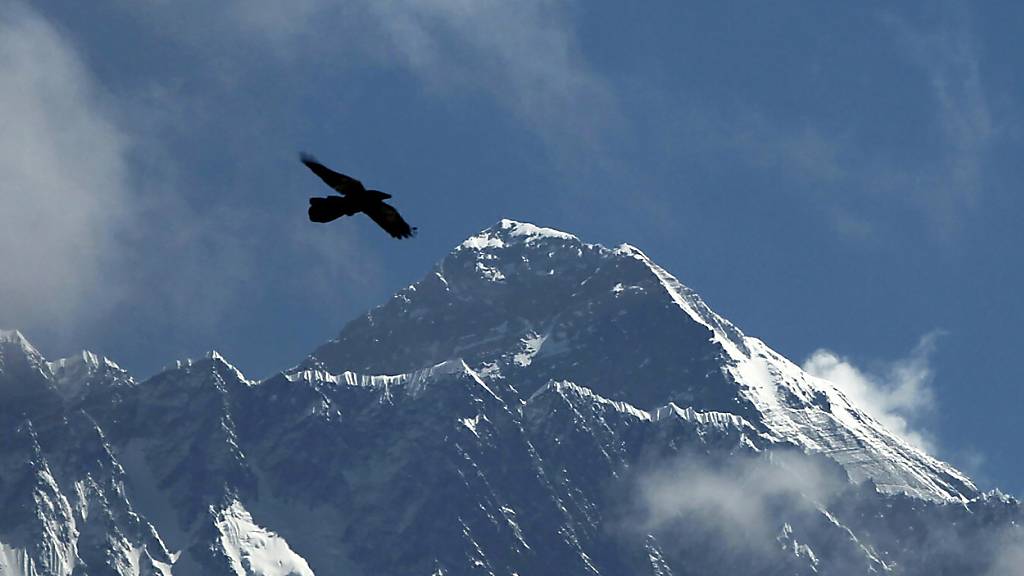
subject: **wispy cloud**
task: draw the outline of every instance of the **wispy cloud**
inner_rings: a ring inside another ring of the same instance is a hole
[[[286,2],[279,0],[231,0],[220,5],[225,14],[244,29],[271,40],[271,48],[280,49],[308,31],[317,17],[326,11],[330,4],[320,0],[290,0]],[[199,2],[199,9],[209,9],[210,5],[205,2]]]
[[[931,102],[942,139],[943,158],[936,165],[939,169],[928,173],[894,174],[894,185],[912,189],[936,223],[945,228],[955,227],[961,210],[975,204],[984,187],[984,165],[997,132],[981,72],[980,60],[971,29],[971,17],[966,5],[951,2],[948,17],[932,28],[921,28],[890,14],[884,18],[909,60],[923,71],[930,87]]]
[[[706,111],[701,114],[705,122],[712,122],[715,128],[705,127],[703,141],[708,143],[707,137],[719,132],[717,145],[733,149],[748,161],[759,167],[779,170],[810,186],[831,187],[849,178],[849,168],[842,157],[848,144],[840,135],[827,132],[806,121],[793,125],[779,122],[752,108],[731,111],[728,115],[713,111]]]
[[[632,494],[631,514],[623,524],[627,534],[655,535],[665,555],[677,565],[687,565],[697,572],[752,573],[768,565],[793,573],[802,573],[820,564],[812,548],[822,551],[815,539],[830,540],[831,536],[823,535],[837,528],[828,522],[822,512],[845,488],[847,480],[837,467],[798,452],[782,450],[769,453],[734,453],[725,458],[716,458],[700,453],[688,452],[639,472]],[[829,558],[828,568],[844,568],[842,554],[835,554],[836,558]],[[854,548],[860,545],[848,537],[847,545]]]
[[[607,82],[588,65],[576,36],[573,3],[567,0],[530,0],[512,3],[495,0],[370,0],[340,4],[322,0],[291,2],[260,0],[254,2],[230,1],[212,10],[207,3],[157,3],[130,7],[136,13],[171,22],[178,38],[215,57],[207,59],[208,65],[224,69],[224,77],[231,78],[233,73],[222,60],[231,59],[237,67],[251,67],[256,62],[281,64],[297,56],[339,69],[359,61],[408,70],[434,95],[464,97],[477,91],[493,99],[552,146],[584,148],[595,145],[592,137],[615,118],[614,98]],[[258,60],[251,57],[256,51],[263,52]]]
[[[282,217],[251,201],[252,190],[261,184],[249,174],[235,184],[246,196],[225,194],[170,150],[165,140],[196,123],[191,109],[181,109],[173,86],[156,85],[149,91],[113,93],[106,91],[68,37],[41,14],[21,2],[0,1],[0,162],[0,326],[19,328],[40,341],[57,348],[101,340],[100,334],[124,338],[147,330],[165,340],[170,351],[217,344],[224,318],[267,293],[295,286],[324,286],[316,295],[326,299],[330,287],[351,287],[354,278],[372,283],[378,273],[372,266],[357,264],[367,253],[358,237],[348,234],[344,250],[326,248],[327,237],[314,242],[296,233],[266,234],[253,231],[280,229]],[[259,281],[269,257],[288,273],[277,282]],[[286,214],[289,224],[302,217],[301,194],[294,212]],[[219,164],[234,167],[233,158],[222,157]],[[118,319],[130,312],[131,323]],[[195,194],[196,187],[213,194]]]
[[[931,452],[934,448],[931,435],[920,424],[935,408],[935,395],[931,385],[934,373],[930,360],[941,332],[933,332],[924,336],[908,357],[886,364],[881,371],[869,372],[857,367],[848,359],[826,349],[816,350],[803,364],[803,369],[813,375],[829,380],[838,386],[855,406],[865,411],[892,431],[918,447]]]
[[[370,3],[371,10],[408,66],[427,83],[439,89],[451,84],[466,85],[487,91],[537,131],[552,138],[554,134],[584,136],[605,122],[612,111],[610,88],[587,66],[576,41],[568,3],[559,1],[534,0],[512,3],[490,0],[476,2],[461,0],[392,0]]]
[[[117,249],[117,239],[132,208],[127,183],[127,168],[124,156],[131,139],[113,121],[99,89],[73,48],[53,27],[21,2],[0,2],[0,139],[0,269],[0,323],[30,330],[59,323],[70,324],[107,300],[99,294],[111,288],[104,280],[114,264],[111,256]]]
[[[173,170],[149,174],[131,159],[146,135],[125,125],[117,97],[102,90],[72,44],[39,14],[18,2],[4,2],[0,22],[0,97],[4,104],[0,112],[0,173],[5,174],[0,190],[0,265],[6,271],[0,278],[0,322],[33,333],[71,332],[90,322],[101,322],[118,307],[127,306],[143,316],[160,313],[163,321],[177,324],[214,322],[227,296],[225,287],[236,283],[248,260],[233,239],[245,239],[244,232],[224,233],[234,220],[209,209],[196,211],[174,194]]]
[[[832,227],[838,236],[859,245],[876,243],[894,212],[913,215],[938,238],[950,239],[962,225],[964,213],[984,198],[986,163],[999,136],[998,122],[984,77],[982,62],[967,7],[952,1],[936,20],[919,23],[888,12],[876,21],[883,30],[888,61],[877,63],[879,81],[872,91],[862,94],[864,110],[861,114],[800,113],[777,112],[755,99],[746,100],[678,98],[658,103],[675,130],[688,133],[688,154],[706,154],[710,160],[725,153],[743,164],[776,174]],[[918,121],[890,117],[892,99],[919,112],[922,124],[912,129],[922,137],[906,150],[870,139],[896,125]],[[889,87],[882,79],[898,70],[903,76],[899,85]],[[815,107],[828,106],[828,100],[815,102]]]
[[[995,550],[989,570],[985,574],[989,576],[1005,576],[1019,573],[1024,563],[1024,530],[1018,525],[1007,529],[995,539]]]
[[[735,451],[724,455],[695,449],[636,468],[619,528],[626,539],[657,539],[658,554],[669,560],[673,568],[683,565],[694,573],[753,574],[770,565],[777,573],[863,574],[887,571],[881,562],[902,564],[916,560],[911,573],[929,574],[947,567],[966,574],[1011,575],[1024,561],[1024,532],[1012,522],[1015,504],[992,501],[971,504],[972,511],[953,504],[917,503],[906,507],[912,497],[887,496],[855,486],[836,463],[795,450],[778,449],[762,452]]]
[[[781,498],[806,499],[807,503],[822,503],[841,487],[833,476],[820,469],[812,460],[801,455],[779,452],[770,459],[763,455],[734,455],[719,465],[712,465],[705,459],[697,457],[678,458],[672,465],[656,469],[639,480],[639,492],[645,520],[644,530],[659,530],[672,524],[695,524],[715,531],[720,536],[753,546],[772,545],[774,536],[781,526],[768,510],[772,501]]]

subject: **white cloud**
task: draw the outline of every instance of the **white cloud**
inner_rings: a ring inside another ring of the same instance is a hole
[[[123,121],[130,103],[104,92],[71,43],[42,16],[21,3],[3,1],[0,22],[0,175],[0,325],[19,328],[27,333],[57,336],[58,341],[81,341],[71,335],[84,327],[106,323],[118,307],[129,306],[137,319],[202,329],[216,324],[220,313],[249,271],[251,245],[235,214],[224,214],[206,205],[198,209],[179,200],[174,167],[164,167],[159,172],[130,161],[130,156],[159,154],[163,147],[144,130]]]
[[[273,294],[284,292],[310,298],[309,286],[322,301],[338,297],[338,291],[366,290],[378,277],[372,246],[350,231],[344,232],[344,249],[327,245],[339,237],[333,231],[281,228],[303,220],[305,194],[295,194],[294,211],[281,212],[252,199],[269,185],[253,175],[267,163],[267,150],[240,149],[211,130],[208,121],[224,112],[220,102],[199,91],[184,91],[174,77],[144,76],[108,90],[65,31],[23,2],[0,0],[0,327],[19,328],[51,353],[64,353],[83,344],[102,346],[105,340],[161,340],[163,348],[179,353],[224,344],[226,320]],[[295,41],[319,8],[319,0],[305,0],[285,31],[266,42],[276,45]],[[252,41],[283,7],[266,1],[240,25]],[[217,170],[188,164],[195,155],[175,148],[183,140],[204,142],[219,162]],[[160,2],[130,9],[154,18],[172,9]],[[225,66],[225,47],[215,43],[212,67]],[[191,19],[194,29],[220,28],[221,21]],[[303,169],[290,152],[286,160],[274,156],[269,161]],[[272,282],[265,279],[268,261],[279,272]],[[188,25],[180,14],[170,28]],[[225,16],[224,8],[210,15],[215,19]]]
[[[750,536],[771,535],[781,527],[767,510],[770,500],[781,497],[805,499],[810,502],[823,503],[839,486],[810,459],[803,456],[780,452],[772,455],[771,460],[761,456],[733,455],[718,467],[711,466],[704,459],[691,457],[680,458],[671,466],[663,467],[641,478],[639,486],[642,506],[646,520],[644,530],[657,530],[672,523],[691,522],[716,530],[724,537],[744,539]],[[759,542],[755,537],[751,543]]]
[[[0,1],[0,176],[0,323],[28,330],[60,320],[65,323],[79,317],[103,300],[98,293],[111,264],[110,257],[130,207],[124,153],[130,141],[106,112],[99,89],[72,48],[49,23],[20,3]]]
[[[777,565],[788,554],[794,554],[796,564],[818,564],[803,539],[809,537],[806,526],[819,526],[823,519],[821,512],[846,486],[845,476],[825,467],[823,461],[795,452],[781,451],[756,454],[734,453],[718,461],[698,452],[684,454],[640,473],[636,482],[629,515],[623,523],[623,528],[633,534],[655,534],[667,556],[686,562],[699,561],[693,568],[702,573],[713,565],[723,573],[748,573],[756,566]],[[798,535],[790,536],[791,525],[797,527]],[[787,553],[781,549],[798,547]]]
[[[897,499],[853,486],[837,464],[794,450],[779,449],[759,453],[684,451],[672,459],[652,461],[653,468],[639,468],[618,527],[627,538],[654,536],[664,556],[696,573],[753,574],[770,565],[778,573],[802,573],[859,574],[885,570],[872,570],[866,559],[875,558],[890,562],[918,561],[914,573],[928,573],[942,567],[955,566],[965,573],[1001,576],[1019,573],[1018,567],[1024,565],[1024,531],[1012,522],[1012,504],[950,510],[943,505],[923,503],[906,508]]]
[[[803,364],[803,369],[813,375],[831,381],[858,407],[886,426],[889,430],[917,446],[930,452],[933,448],[929,433],[919,425],[920,421],[934,410],[935,398],[931,385],[933,372],[930,361],[939,332],[932,332],[922,337],[918,344],[907,358],[888,363],[879,373],[866,372],[834,352],[824,349],[815,350]]]

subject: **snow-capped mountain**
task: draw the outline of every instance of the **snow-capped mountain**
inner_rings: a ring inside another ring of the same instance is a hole
[[[140,383],[110,360],[88,353],[49,363],[17,332],[3,332],[0,343],[0,575],[171,574],[376,574],[870,574],[1014,574],[1014,557],[1024,557],[1021,503],[1000,493],[981,494],[963,474],[906,443],[849,401],[832,383],[813,377],[716,314],[694,293],[631,245],[608,249],[556,230],[505,220],[460,244],[423,279],[358,319],[296,366],[261,382],[250,381],[219,354],[179,363]]]
[[[853,405],[833,384],[812,376],[710,310],[701,298],[633,247],[625,244],[615,249],[584,243],[570,234],[507,220],[465,241],[424,280],[399,292],[386,304],[348,325],[337,339],[319,348],[305,365],[320,365],[329,371],[351,370],[368,373],[402,372],[460,356],[486,378],[503,380],[527,396],[553,378],[571,380],[609,398],[650,409],[670,402],[703,410],[719,410],[743,416],[772,438],[828,455],[843,465],[855,481],[872,479],[881,489],[941,500],[969,498],[977,492],[969,480],[957,471],[905,443]]]

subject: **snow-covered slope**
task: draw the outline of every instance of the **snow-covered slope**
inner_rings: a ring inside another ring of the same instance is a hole
[[[231,569],[239,576],[250,574],[254,576],[312,576],[313,573],[304,559],[293,552],[285,541],[276,534],[256,525],[251,515],[240,502],[235,501],[221,512],[216,525],[219,532],[218,543],[230,559]]]
[[[298,365],[261,382],[249,380],[218,353],[177,363],[139,383],[112,361],[87,352],[49,363],[19,332],[0,334],[0,575],[352,575],[403,574],[446,575],[779,574],[990,574],[1024,548],[1021,503],[1000,494],[980,494],[963,474],[907,444],[864,413],[829,382],[815,378],[714,313],[702,299],[632,246],[606,248],[558,231],[505,220],[462,243],[426,277],[346,327]]]
[[[320,365],[331,371],[400,372],[460,356],[488,379],[505,381],[527,396],[551,379],[566,379],[582,383],[606,396],[650,408],[670,401],[703,410],[718,410],[741,415],[771,437],[826,454],[842,464],[856,481],[871,479],[884,491],[901,492],[938,500],[965,500],[977,494],[969,479],[951,467],[928,456],[896,436],[851,403],[832,383],[813,377],[713,312],[701,298],[629,244],[613,249],[583,242],[572,235],[523,223],[505,220],[464,242],[425,279],[399,292],[392,300],[348,325],[338,338],[317,350],[305,365]]]
[[[70,407],[61,393],[61,381],[38,351],[18,332],[0,333],[0,538],[0,574],[14,576],[100,574],[160,574],[160,567],[170,566],[171,559],[152,526],[137,515],[125,491],[125,477],[102,430],[88,413]],[[110,391],[130,382],[121,371],[110,371],[97,386]],[[85,381],[71,384],[74,390],[84,390]],[[89,369],[77,373],[88,381]]]

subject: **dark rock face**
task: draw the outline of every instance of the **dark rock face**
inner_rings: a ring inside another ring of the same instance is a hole
[[[700,298],[630,246],[609,250],[552,230],[506,220],[459,245],[429,276],[351,324],[297,367],[261,382],[250,381],[218,355],[180,363],[140,384],[110,361],[88,354],[49,363],[18,333],[3,333],[0,346],[0,574],[244,574],[604,575],[813,574],[997,574],[1024,550],[1021,503],[1000,494],[979,494],[963,474],[907,445],[849,402],[830,383],[812,378],[708,309]]]

